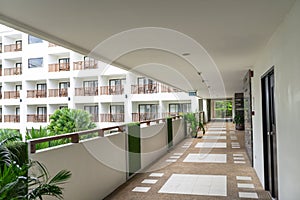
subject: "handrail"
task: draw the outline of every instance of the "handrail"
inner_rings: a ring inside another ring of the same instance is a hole
[[[79,136],[97,132],[99,137],[104,137],[104,131],[106,131],[114,129],[118,129],[119,132],[124,132],[126,124],[121,124],[123,125],[120,125],[109,127],[98,129],[86,130],[72,133],[68,133],[59,135],[51,136],[40,138],[32,139],[27,141],[29,145],[30,151],[31,153],[35,153],[36,151],[36,144],[42,143],[44,142],[48,142],[56,140],[69,138],[71,139],[71,143],[79,143],[80,139]],[[144,121],[141,121],[140,124],[147,124],[149,127],[151,122],[156,122],[157,125],[160,121],[165,122],[166,122],[166,118],[159,118],[161,119],[156,119]],[[178,116],[180,115],[171,117],[173,120],[182,118],[182,116]]]

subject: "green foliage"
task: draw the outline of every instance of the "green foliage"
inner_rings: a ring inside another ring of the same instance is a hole
[[[27,129],[26,136],[26,140],[34,139],[39,138],[47,137],[52,135],[47,129],[47,128],[40,127],[40,129],[37,129],[39,130],[33,128],[28,130]],[[36,148],[37,150],[47,148],[51,146],[49,143],[50,142],[43,142],[45,143],[40,143],[36,145]]]
[[[20,133],[19,132],[19,131],[11,129],[0,129],[0,141],[4,141],[5,139],[12,138],[19,138],[17,139],[22,140],[22,137]]]
[[[57,173],[51,180],[45,166],[40,163],[35,161],[23,163],[19,166],[9,150],[6,145],[8,140],[15,140],[15,136],[4,140],[0,142],[0,200],[8,200],[6,199],[15,200],[28,200],[43,199],[43,196],[48,195],[55,197],[62,200],[62,191],[63,189],[60,185],[65,183],[71,176],[71,171],[63,170]],[[28,174],[28,171],[33,171],[38,174],[30,175]]]
[[[92,129],[96,127],[95,123],[91,121],[91,117],[90,114],[83,110],[78,110],[66,108],[62,108],[64,109],[59,109],[55,111],[53,115],[51,115],[50,120],[50,124],[48,127],[48,129],[51,133],[56,135],[86,130]]]
[[[238,115],[235,115],[234,119],[234,123],[238,124],[239,125],[244,124],[244,117],[242,115],[236,114]]]
[[[202,133],[205,133],[205,129],[203,124],[200,121],[198,122],[194,113],[188,113],[184,115],[184,119],[187,121],[192,137],[197,137],[197,133],[199,128],[204,132]]]
[[[231,117],[232,115],[232,101],[230,100],[218,100],[220,101],[215,101],[215,105],[214,109],[215,113],[215,117],[218,118]]]

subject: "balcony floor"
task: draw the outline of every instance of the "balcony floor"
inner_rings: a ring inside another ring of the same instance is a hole
[[[184,140],[176,146],[166,155],[150,167],[145,172],[138,174],[128,181],[104,199],[141,199],[145,200],[160,199],[201,199],[206,200],[225,199],[229,200],[236,199],[271,199],[261,185],[253,168],[252,168],[244,147],[244,132],[239,131],[235,131],[232,123],[218,122],[208,124],[207,132],[204,137],[195,139],[189,138]]]

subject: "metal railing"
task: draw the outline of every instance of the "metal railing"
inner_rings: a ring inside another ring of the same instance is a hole
[[[15,99],[20,98],[20,91],[4,91],[4,99]]]
[[[46,98],[47,96],[47,91],[45,90],[27,90],[27,98]]]
[[[36,122],[34,123],[39,122],[43,122],[43,123],[47,122],[47,115],[40,115],[32,114],[28,114],[27,117],[27,122]]]
[[[22,51],[22,43],[18,43],[20,44],[16,44],[4,45],[4,52],[11,52]]]
[[[75,88],[75,96],[98,96],[98,88],[96,87],[90,87],[86,88]]]
[[[55,64],[49,64],[48,67],[48,72],[53,72],[66,71],[70,71],[70,64],[68,63],[57,63]]]
[[[68,97],[68,90],[67,88],[63,88],[61,89],[48,89],[49,95],[48,93],[49,97]]]
[[[4,122],[12,122],[16,123],[20,122],[20,115],[4,115]]]
[[[134,94],[145,94],[158,93],[159,91],[159,85],[158,83],[154,83],[154,84],[137,85],[132,85],[131,88],[131,93]]]
[[[97,69],[98,67],[98,65],[96,61],[95,62],[91,62],[77,61],[78,62],[73,62],[73,70],[78,70],[93,69]]]
[[[22,68],[20,67],[16,67],[14,68],[4,68],[4,74],[5,76],[14,75],[21,75],[22,73]]]
[[[112,113],[114,114],[106,113],[102,113],[104,114],[100,114],[100,122],[124,122],[124,113]]]
[[[112,131],[116,130],[119,132],[124,132],[126,127],[126,124],[115,126],[99,129],[95,129],[70,133],[53,136],[46,137],[42,138],[33,139],[28,141],[31,154],[36,152],[36,144],[47,142],[49,142],[62,139],[70,139],[71,141],[71,143],[79,143],[80,139],[80,136],[96,133],[98,133],[97,135],[100,137],[104,137],[104,132],[107,131]],[[152,122],[153,123],[157,124],[161,122],[166,122],[166,118],[159,118],[161,119],[148,120],[140,122],[140,124],[145,124],[148,126],[150,126]],[[176,116],[172,117],[173,120],[182,118],[180,117],[182,116]]]
[[[119,85],[117,86],[100,86],[100,95],[120,95],[124,94],[124,87],[123,85]]]
[[[159,113],[152,113],[148,112],[150,113],[132,113],[132,121],[136,122],[140,121],[153,120],[159,118]]]

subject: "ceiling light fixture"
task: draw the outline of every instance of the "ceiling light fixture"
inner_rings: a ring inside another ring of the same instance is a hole
[[[191,54],[187,52],[186,53],[182,53],[182,56],[189,56]]]

